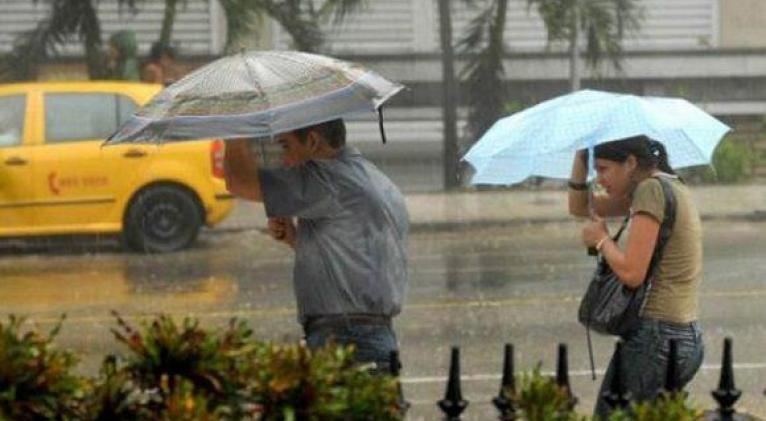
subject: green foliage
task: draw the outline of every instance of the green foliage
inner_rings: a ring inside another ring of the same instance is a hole
[[[585,55],[588,66],[593,70],[597,70],[604,58],[609,58],[612,64],[617,70],[621,70],[622,40],[627,32],[635,31],[639,28],[642,15],[638,0],[527,0],[528,7],[536,7],[545,25],[549,43],[564,42],[571,48],[573,37],[583,33],[586,37]]]
[[[262,410],[262,420],[296,419],[325,420],[364,419],[391,420],[401,419],[398,403],[396,381],[389,376],[375,375],[365,368],[357,366],[353,358],[353,349],[331,345],[314,353],[302,345],[278,345],[272,344],[259,349],[255,356],[251,373],[253,380],[252,393]]]
[[[664,421],[668,420],[681,421],[695,421],[703,419],[703,412],[687,402],[685,394],[671,394],[673,395],[663,394],[654,402],[649,401],[632,404],[628,410],[615,412],[609,417],[609,421]]]
[[[104,384],[108,386],[110,378],[116,383],[109,389],[127,397],[119,388],[132,385],[140,389],[157,391],[158,398],[148,397],[142,398],[156,411],[170,409],[171,398],[194,392],[193,399],[205,404],[208,411],[220,411],[239,416],[248,411],[248,397],[241,392],[247,389],[249,380],[243,371],[250,363],[254,350],[262,345],[252,340],[252,332],[243,322],[232,319],[227,328],[217,334],[200,327],[198,321],[187,318],[179,325],[166,315],[160,315],[152,321],[143,323],[141,331],[136,330],[116,314],[118,326],[113,332],[117,340],[126,346],[130,353],[126,358],[125,366],[121,369],[126,375],[107,369],[106,373],[115,372],[112,376],[107,375]]]
[[[333,346],[314,352],[302,345],[279,345],[255,341],[251,337],[252,332],[243,322],[234,320],[219,334],[200,328],[197,321],[185,318],[179,326],[168,316],[160,316],[136,330],[118,316],[118,329],[113,330],[117,340],[127,346],[130,353],[119,370],[114,358],[105,361],[92,408],[99,419],[145,419],[153,414],[166,414],[168,419],[229,419],[256,418],[264,420],[303,419],[313,420],[378,419],[385,420],[400,419],[396,381],[388,376],[377,376],[356,365],[353,356],[353,349]]]
[[[313,0],[219,0],[227,20],[228,36],[226,43],[226,51],[231,52],[236,49],[235,42],[250,27],[250,23],[263,16],[267,16],[274,20],[290,35],[294,49],[311,52],[321,51],[325,42],[325,37],[321,29],[322,24],[330,22],[336,25],[341,23],[347,16],[356,12],[366,4],[367,0],[328,0],[321,2]]]
[[[506,101],[503,107],[503,111],[505,115],[511,115],[516,113],[525,109],[528,105],[518,101]]]
[[[576,421],[585,420],[585,417],[577,415],[573,410],[570,395],[567,389],[559,387],[555,379],[541,374],[539,364],[532,372],[522,374],[518,390],[513,398],[520,412],[520,419],[531,421]]]
[[[109,355],[103,362],[99,379],[88,402],[88,413],[91,419],[98,421],[123,421],[147,419],[151,417],[152,413],[151,408],[160,406],[162,402],[158,393],[141,389],[128,370],[117,370],[117,358]]]
[[[82,415],[83,399],[89,387],[86,381],[69,373],[77,361],[72,352],[56,350],[51,344],[61,327],[63,317],[46,336],[33,331],[22,333],[23,319],[10,316],[7,324],[0,322],[0,419],[26,420],[49,419],[80,419]]]
[[[503,116],[503,108],[507,95],[503,82],[504,76],[503,60],[506,48],[503,40],[507,11],[508,0],[493,0],[486,5],[470,23],[465,33],[458,43],[458,51],[469,56],[469,60],[461,75],[466,80],[469,111],[468,120],[469,137],[473,141],[483,134],[498,119]]]
[[[715,151],[713,156],[712,167],[707,173],[705,177],[705,181],[715,181],[723,183],[735,183],[743,180],[747,177],[749,168],[751,163],[752,155],[750,148],[746,144],[731,137],[726,137],[719,145]]]
[[[37,77],[39,66],[51,56],[57,55],[59,46],[74,37],[82,41],[90,78],[100,78],[105,76],[105,62],[102,48],[101,29],[96,10],[96,0],[35,0],[35,2],[43,2],[50,5],[50,11],[47,17],[39,22],[33,30],[23,33],[15,40],[13,50],[0,58],[0,80],[16,81],[33,79]],[[127,6],[132,13],[136,11],[136,0],[116,0],[120,7]]]

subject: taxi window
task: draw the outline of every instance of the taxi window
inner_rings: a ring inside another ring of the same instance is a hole
[[[24,125],[26,99],[25,95],[0,96],[0,148],[16,146],[21,144]]]
[[[117,105],[118,125],[120,126],[128,120],[133,114],[136,111],[137,105],[133,100],[125,96],[121,95],[117,95],[118,100]]]
[[[56,93],[45,95],[45,105],[46,139],[47,143],[59,143],[90,140],[96,139],[101,140],[106,138],[117,130],[120,124],[132,114],[136,107],[135,103],[130,99],[121,95],[101,93]]]

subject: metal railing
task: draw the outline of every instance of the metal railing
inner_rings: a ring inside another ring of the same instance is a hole
[[[736,412],[735,405],[743,394],[735,385],[733,369],[732,338],[725,338],[723,346],[723,355],[718,388],[711,392],[712,397],[718,404],[717,408],[704,411],[704,420],[752,420],[759,419],[750,415]],[[469,405],[469,401],[463,398],[460,374],[460,347],[452,347],[449,371],[444,397],[435,403],[443,415],[443,419],[450,421],[459,421]],[[517,389],[514,368],[514,348],[512,344],[505,344],[502,374],[499,393],[491,400],[498,412],[498,419],[504,421],[519,419],[517,404],[510,396],[514,395]],[[633,401],[630,393],[624,386],[622,379],[624,375],[620,358],[623,341],[618,341],[615,346],[614,374],[610,381],[609,386],[602,396],[612,410],[627,409]],[[669,352],[664,383],[661,391],[672,396],[685,395],[680,378],[678,347],[677,341],[672,338],[669,342]],[[579,401],[572,392],[569,380],[568,353],[566,344],[559,344],[555,381],[559,388],[567,394],[567,408],[572,411]],[[392,352],[391,357],[392,374],[398,378],[401,365],[398,352]],[[410,406],[400,390],[400,406],[405,413]]]

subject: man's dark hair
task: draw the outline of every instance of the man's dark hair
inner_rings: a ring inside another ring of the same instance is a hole
[[[151,45],[149,56],[149,61],[154,62],[158,62],[164,54],[173,59],[175,59],[176,55],[175,49],[169,45],[160,43],[161,42],[156,42]]]
[[[308,134],[312,130],[316,132],[334,149],[339,149],[345,146],[346,140],[346,129],[343,119],[337,119],[310,126],[297,129],[294,132],[302,142],[306,141]]]

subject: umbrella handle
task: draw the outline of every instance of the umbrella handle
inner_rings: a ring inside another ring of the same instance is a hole
[[[594,151],[594,147],[591,143],[588,147],[588,177],[586,177],[586,182],[588,181],[587,179],[595,172],[594,169],[595,158]],[[588,189],[587,193],[588,205],[589,212],[593,212],[594,207],[593,198],[593,194],[592,190]],[[588,256],[598,256],[598,250],[594,247],[588,247],[587,252]]]

